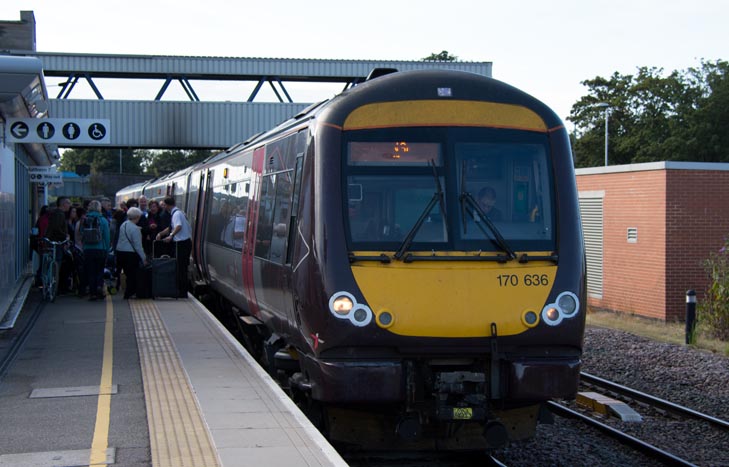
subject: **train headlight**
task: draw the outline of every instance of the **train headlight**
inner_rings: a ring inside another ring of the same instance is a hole
[[[329,303],[329,308],[331,312],[336,318],[349,320],[354,325],[360,327],[365,326],[371,322],[373,318],[373,314],[370,308],[366,305],[357,303],[356,298],[351,294],[344,291],[334,293],[330,298]]]
[[[383,310],[378,313],[376,317],[376,321],[379,326],[383,328],[389,328],[394,322],[394,317],[391,312],[386,310]]]
[[[558,297],[556,301],[557,305],[562,312],[566,317],[570,317],[574,315],[577,311],[578,307],[578,302],[577,298],[574,293],[568,292],[562,292]]]
[[[522,315],[522,320],[523,324],[530,328],[535,327],[539,321],[539,317],[537,313],[530,310],[526,310]]]
[[[566,291],[559,294],[555,302],[547,305],[542,312],[542,318],[545,323],[551,326],[557,326],[565,319],[575,317],[579,308],[579,300],[575,294],[568,291]]]
[[[555,326],[561,323],[563,317],[558,308],[553,305],[549,305],[545,307],[542,313],[542,318],[546,324],[551,326]]]
[[[341,292],[334,295],[330,298],[329,306],[331,311],[336,315],[340,315],[343,317],[349,314],[354,306],[354,300],[352,295],[345,292]]]

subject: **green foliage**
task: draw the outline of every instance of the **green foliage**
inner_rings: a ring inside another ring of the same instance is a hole
[[[84,149],[69,149],[64,152],[60,162],[60,170],[65,171],[76,172],[76,165],[90,165],[92,173],[120,173],[120,157],[122,172],[128,174],[140,174],[143,172],[142,163],[142,159],[130,149],[82,148]]]
[[[160,176],[183,169],[196,163],[204,160],[214,154],[216,151],[198,150],[166,150],[159,152],[146,152],[144,157],[147,162],[146,173],[156,176]]]
[[[709,259],[704,261],[704,267],[710,279],[710,285],[703,300],[698,304],[698,320],[708,331],[714,337],[724,341],[729,341],[729,238],[718,253],[712,253]]]
[[[723,61],[702,62],[701,67],[665,74],[662,69],[641,67],[634,76],[615,73],[609,78],[598,77],[582,82],[590,91],[574,104],[568,119],[575,124],[574,152],[576,167],[598,166],[604,164],[604,110],[595,104],[609,103],[609,164],[623,164],[669,160],[717,162],[729,162],[729,132],[725,131],[729,123],[729,63]]]
[[[454,61],[458,60],[458,56],[450,55],[445,49],[439,53],[433,53],[427,57],[426,57],[421,60],[425,61]]]
[[[125,174],[146,174],[154,176],[161,176],[190,166],[211,156],[216,151],[200,150],[169,150],[161,151],[118,149],[72,149],[64,151],[59,168],[63,171],[75,172],[78,165],[90,165],[93,174],[109,173],[120,173],[120,156],[121,158],[121,172]]]

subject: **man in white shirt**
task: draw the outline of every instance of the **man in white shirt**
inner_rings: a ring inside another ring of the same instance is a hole
[[[191,234],[192,235],[191,227],[183,211],[176,207],[174,197],[168,197],[164,199],[165,209],[171,214],[171,226],[162,231],[157,235],[156,239],[168,242],[175,241],[175,246],[174,251],[177,258],[177,280],[179,295],[180,298],[186,298],[188,289],[188,270],[192,248]]]

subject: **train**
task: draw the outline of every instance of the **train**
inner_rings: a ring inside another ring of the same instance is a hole
[[[545,401],[574,398],[577,393],[586,313],[585,257],[572,155],[567,131],[558,116],[539,100],[503,82],[472,73],[440,70],[398,72],[388,69],[326,101],[315,104],[279,125],[177,173],[120,190],[116,201],[144,195],[151,200],[173,195],[193,226],[193,241],[189,274],[192,293],[215,303],[221,318],[233,323],[247,349],[271,372],[326,435],[343,445],[451,450],[493,448],[532,437],[539,422],[550,422]]]

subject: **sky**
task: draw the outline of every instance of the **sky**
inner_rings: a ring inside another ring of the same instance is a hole
[[[37,50],[44,52],[284,58],[395,60],[417,60],[444,50],[464,61],[493,62],[493,77],[524,90],[550,106],[565,121],[572,106],[588,90],[580,82],[599,76],[608,77],[614,73],[632,74],[641,66],[662,68],[667,72],[700,66],[701,60],[729,60],[729,0],[446,0],[374,0],[355,2],[328,0],[295,1],[163,0],[88,1],[84,0],[3,0],[0,4],[0,21],[18,21],[22,10],[31,10],[35,13]],[[319,100],[319,97],[291,93],[296,102]],[[58,88],[51,81],[48,95],[55,98]],[[324,89],[322,98],[329,98],[336,90]],[[209,90],[196,89],[204,101]],[[149,98],[160,88],[157,83]]]

